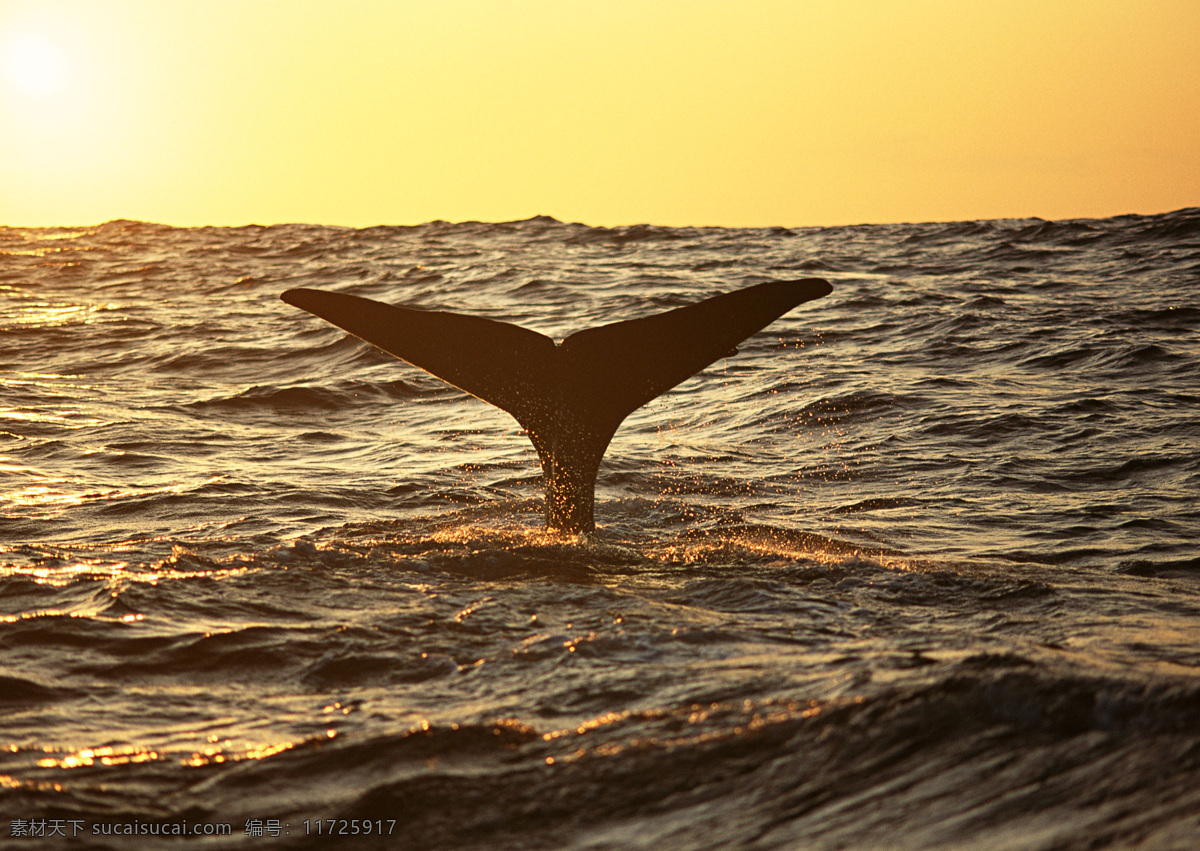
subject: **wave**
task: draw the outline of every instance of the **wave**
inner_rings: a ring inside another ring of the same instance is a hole
[[[347,381],[336,382],[329,386],[309,386],[279,387],[271,385],[252,387],[231,396],[207,399],[187,404],[185,408],[194,410],[225,409],[236,411],[264,409],[337,410],[372,400],[402,400],[428,394],[403,381],[373,382]]]

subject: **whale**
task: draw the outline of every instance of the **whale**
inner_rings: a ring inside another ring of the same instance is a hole
[[[736,354],[740,343],[798,305],[828,295],[833,288],[822,278],[764,282],[656,314],[585,329],[558,341],[521,326],[480,316],[399,306],[341,292],[304,288],[290,289],[281,294],[282,301],[308,312],[512,415],[534,445],[542,468],[545,491],[546,528],[581,535],[594,531],[595,485],[602,458],[619,426],[630,413],[718,360]]]

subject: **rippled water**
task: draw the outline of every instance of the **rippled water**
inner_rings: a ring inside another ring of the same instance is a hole
[[[546,219],[355,230],[302,225],[195,230],[119,221],[87,229],[0,229],[0,836],[58,829],[99,847],[160,846],[152,831],[231,829],[222,845],[503,848],[1195,847],[1200,831],[1200,307],[1200,210],[1063,223],[1035,220],[804,229],[593,228]],[[830,279],[834,294],[789,313],[725,359],[629,417],[608,451],[597,486],[597,534],[584,539],[542,532],[538,458],[512,418],[278,301],[281,290],[302,285],[512,321],[553,336],[650,313],[762,281],[813,276]]]

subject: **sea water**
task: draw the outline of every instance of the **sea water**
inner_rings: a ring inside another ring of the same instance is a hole
[[[990,848],[1197,847],[1200,823],[1200,209],[1155,216],[789,229],[591,227],[548,219],[353,229],[306,225],[184,229],[121,220],[89,228],[0,229],[0,842],[124,848],[199,841],[204,847],[623,848],[985,847]],[[303,285],[512,322],[552,336],[658,312],[762,281],[824,276],[834,293],[795,309],[716,364],[628,417],[598,475],[595,534],[582,538],[544,532],[538,458],[517,424],[505,414],[279,301],[282,290]]]

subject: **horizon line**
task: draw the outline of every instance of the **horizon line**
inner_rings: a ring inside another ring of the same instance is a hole
[[[1058,218],[1047,218],[1036,215],[934,220],[867,221],[810,225],[664,225],[646,221],[615,225],[593,225],[583,222],[563,220],[551,215],[537,214],[526,218],[489,221],[478,219],[465,219],[454,221],[442,219],[432,219],[416,223],[379,223],[361,226],[296,220],[283,220],[266,223],[250,221],[239,224],[217,224],[181,225],[152,220],[120,217],[86,224],[21,225],[3,224],[0,228],[7,230],[85,230],[120,224],[147,225],[181,230],[210,228],[225,229],[263,228],[297,226],[367,230],[377,228],[418,228],[433,225],[514,225],[540,221],[550,224],[585,227],[600,230],[645,227],[681,230],[685,229],[704,230],[716,229],[733,230],[815,230],[850,227],[938,225],[1010,221],[1076,222],[1138,217],[1169,216],[1200,209],[1200,204],[1152,213],[1127,212],[1105,216],[1078,216]]]

